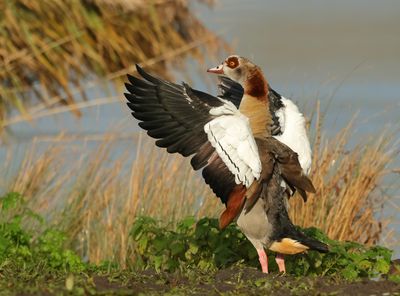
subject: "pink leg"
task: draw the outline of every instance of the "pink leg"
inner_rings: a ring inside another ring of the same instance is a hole
[[[279,268],[279,272],[287,273],[286,272],[286,271],[284,259],[284,255],[282,254],[277,254],[276,257],[276,262]]]
[[[259,257],[259,261],[261,265],[263,274],[264,273],[268,273],[268,260],[267,255],[264,249],[263,248],[261,249],[257,249],[257,252]]]

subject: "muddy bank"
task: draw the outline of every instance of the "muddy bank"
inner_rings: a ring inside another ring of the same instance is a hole
[[[400,295],[400,284],[386,279],[378,280],[363,279],[353,282],[349,282],[331,277],[296,277],[274,273],[267,275],[256,269],[248,267],[234,267],[220,270],[214,273],[208,273],[192,270],[185,273],[178,272],[174,273],[158,273],[153,270],[149,270],[138,272],[120,272],[109,274],[101,274],[97,272],[92,274],[70,275],[65,278],[49,275],[36,280],[27,282],[17,281],[7,283],[7,288],[2,289],[2,295],[58,295],[62,293],[69,293],[79,295],[201,295],[314,295]],[[0,279],[0,287],[5,288],[3,284]]]

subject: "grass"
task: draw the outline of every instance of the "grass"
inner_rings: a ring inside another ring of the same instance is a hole
[[[381,278],[378,284],[377,280],[354,283],[354,287],[370,292],[373,287],[381,293],[395,291],[399,288],[399,276],[389,274],[391,251],[382,247],[366,247],[357,243],[333,241],[329,239],[320,231],[314,228],[305,230],[310,235],[331,244],[331,252],[327,254],[312,252],[302,256],[288,256],[286,262],[288,274],[284,276],[277,274],[277,267],[270,253],[270,275],[266,276],[252,266],[258,266],[257,253],[236,226],[231,225],[223,231],[219,231],[217,219],[203,218],[196,222],[193,216],[179,221],[176,228],[160,226],[158,222],[150,217],[140,217],[133,224],[129,235],[132,245],[131,250],[134,260],[129,260],[127,268],[121,269],[117,262],[105,261],[96,265],[83,262],[74,250],[65,245],[67,234],[53,225],[48,225],[42,217],[32,210],[21,195],[17,193],[10,193],[0,198],[0,287],[3,294],[33,293],[38,294],[54,294],[71,292],[75,294],[89,294],[94,295],[108,293],[152,293],[157,295],[167,293],[178,294],[214,293],[255,294],[259,295],[260,291],[288,294],[318,294],[339,291],[343,286],[366,277]],[[381,280],[387,275],[392,281]]]
[[[208,51],[213,52],[223,43],[217,41],[215,35],[205,28],[191,12],[188,1],[141,1],[128,0],[108,1],[104,0],[92,1],[88,0],[70,1],[55,0],[51,1],[40,1],[13,0],[1,2],[0,42],[3,46],[0,52],[0,118],[1,128],[9,112],[16,108],[28,119],[30,114],[38,109],[38,102],[42,103],[41,107],[50,108],[58,104],[71,104],[79,100],[85,100],[88,82],[100,88],[106,80],[119,78],[132,68],[135,63],[169,56],[193,43],[208,42]],[[203,55],[198,47],[192,46],[188,54],[201,61]],[[168,74],[164,58],[161,63],[153,64],[153,68],[160,73]],[[77,115],[81,114],[78,109],[71,109]]]
[[[81,256],[97,263],[103,260],[114,260],[124,265],[129,245],[128,238],[129,229],[137,215],[148,215],[171,222],[185,216],[197,213],[198,217],[217,211],[217,199],[212,197],[210,190],[203,184],[201,179],[192,172],[185,160],[177,156],[173,157],[156,149],[153,144],[139,136],[138,142],[130,140],[121,156],[116,159],[111,157],[116,152],[112,148],[116,141],[105,136],[98,149],[69,153],[70,148],[63,148],[62,137],[58,139],[58,144],[40,152],[40,142],[32,145],[26,155],[16,176],[5,187],[9,191],[21,192],[36,211],[48,217],[51,223],[58,225],[73,238],[78,238],[70,242],[78,251]],[[136,143],[138,145],[135,157],[130,154]]]
[[[182,218],[192,214],[197,219],[204,217],[218,217],[223,207],[204,183],[200,174],[193,172],[188,161],[177,155],[170,155],[156,147],[146,135],[133,135],[110,133],[94,140],[95,144],[89,139],[68,139],[68,135],[61,135],[53,139],[52,144],[45,144],[37,139],[31,143],[16,174],[11,173],[15,163],[12,150],[8,151],[8,161],[1,172],[3,193],[11,191],[19,192],[26,197],[29,205],[47,219],[51,225],[56,225],[67,234],[67,243],[83,258],[97,264],[105,260],[110,260],[126,266],[130,248],[129,231],[136,218],[140,216],[151,216],[173,226]],[[291,198],[290,213],[295,223],[303,227],[318,227],[332,239],[356,241],[368,245],[377,244],[386,221],[382,220],[381,213],[384,200],[379,191],[384,191],[383,179],[391,173],[387,168],[394,160],[396,155],[389,136],[363,144],[356,145],[354,149],[347,150],[347,140],[352,134],[349,126],[342,130],[330,141],[324,141],[319,128],[315,133],[312,178],[318,193],[309,196],[308,202],[304,204],[300,198]],[[119,142],[121,136],[124,142]]]
[[[162,222],[149,217],[140,216],[131,224],[128,234],[131,241],[130,257],[127,261],[129,269],[141,270],[153,268],[157,271],[167,271],[172,272],[176,270],[197,269],[209,271],[228,267],[232,265],[244,263],[254,266],[258,266],[258,257],[254,248],[237,227],[233,224],[221,231],[218,228],[218,219],[204,218],[198,220],[193,216],[178,220],[175,228],[171,225],[165,227]],[[42,216],[32,210],[22,195],[12,192],[0,197],[0,262],[3,267],[7,266],[22,267],[40,262],[42,267],[67,272],[79,272],[88,268],[81,260],[72,249],[67,248],[64,243],[71,232],[66,232],[57,226],[46,223]],[[314,237],[330,245],[331,252],[324,254],[313,252],[303,256],[288,256],[287,261],[287,267],[288,273],[296,276],[319,275],[331,275],[352,280],[361,277],[373,277],[388,273],[391,259],[391,251],[382,247],[373,247],[369,248],[353,242],[342,242],[331,240],[323,233],[315,228],[303,229],[309,236]],[[272,259],[272,271],[277,271],[276,265]],[[111,260],[110,264],[117,263]]]
[[[388,169],[398,155],[398,150],[392,140],[393,138],[390,134],[383,132],[377,137],[372,137],[356,144],[353,148],[348,149],[348,140],[353,136],[352,132],[354,125],[352,121],[331,139],[325,141],[321,136],[319,124],[320,120],[317,118],[317,131],[314,137],[313,150],[313,160],[311,177],[317,192],[305,204],[298,198],[293,198],[291,202],[290,215],[295,223],[304,227],[310,227],[315,226],[323,230],[331,238],[341,240],[351,240],[371,245],[378,243],[383,229],[387,226],[388,220],[384,220],[381,214],[384,203],[389,197],[385,195],[384,178],[394,173]]]

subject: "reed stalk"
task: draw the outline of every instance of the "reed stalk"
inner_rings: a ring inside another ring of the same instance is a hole
[[[33,140],[16,174],[10,174],[13,154],[10,149],[7,163],[0,179],[9,181],[0,185],[4,192],[17,191],[23,194],[35,210],[47,216],[49,223],[58,225],[67,232],[71,244],[87,260],[98,263],[104,260],[114,260],[124,266],[130,255],[129,230],[135,218],[141,215],[152,216],[166,224],[171,224],[188,215],[218,217],[224,207],[204,183],[200,174],[192,171],[188,161],[179,155],[171,155],[156,147],[153,141],[143,134],[126,134],[119,132],[111,132],[107,134],[80,138],[61,134],[57,137]],[[307,227],[314,226],[322,229],[333,239],[358,241],[367,244],[377,243],[387,222],[380,215],[385,201],[383,180],[394,171],[387,169],[395,159],[396,153],[389,136],[383,135],[372,141],[357,145],[351,150],[347,149],[348,140],[351,135],[351,124],[329,141],[325,141],[320,131],[315,135],[312,178],[318,193],[309,196],[307,203],[296,197],[291,198],[290,215],[296,224]],[[125,130],[119,126],[117,130]]]
[[[168,73],[164,56],[203,40],[208,40],[207,52],[215,52],[222,44],[191,12],[189,1],[165,1],[119,0],[112,1],[100,0],[84,0],[74,1],[52,0],[37,1],[23,0],[1,1],[0,8],[2,12],[0,19],[0,85],[0,124],[10,111],[16,108],[29,120],[29,109],[41,103],[47,108],[52,107],[54,103],[68,105],[86,98],[87,79],[93,76],[109,80],[118,78],[136,63],[153,59],[159,59],[158,63],[153,63],[153,70],[166,76]],[[186,53],[200,62],[203,58],[204,52],[197,46],[193,46]],[[71,108],[71,112],[79,116],[79,110]],[[101,87],[105,83],[99,83],[96,87]],[[175,61],[179,63],[178,57]]]

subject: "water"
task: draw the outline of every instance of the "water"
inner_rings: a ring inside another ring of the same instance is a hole
[[[272,86],[285,95],[293,98],[301,103],[317,97],[323,101],[335,93],[330,109],[330,120],[336,119],[338,129],[347,122],[350,116],[359,111],[360,121],[371,117],[369,128],[374,130],[387,125],[395,128],[399,124],[400,97],[400,1],[366,1],[362,0],[342,1],[305,1],[299,2],[287,0],[281,1],[259,1],[221,0],[211,15],[202,6],[196,8],[206,24],[216,32],[223,32],[222,36],[236,45],[233,52],[251,58],[264,69],[266,75]],[[382,116],[373,116],[380,112]]]
[[[391,131],[398,137],[400,105],[400,1],[393,0],[373,1],[364,0],[330,1],[305,0],[301,2],[293,0],[274,1],[252,0],[248,1],[234,0],[220,0],[215,7],[211,10],[202,5],[193,4],[194,11],[207,26],[234,46],[232,52],[248,57],[262,67],[272,87],[285,96],[297,101],[307,115],[311,112],[316,99],[320,99],[323,109],[329,105],[325,126],[326,133],[331,136],[348,123],[354,114],[358,114],[352,140],[353,144],[370,135],[375,135],[384,129]],[[28,145],[32,137],[40,135],[55,135],[61,131],[81,135],[103,133],[111,129],[131,133],[137,130],[129,115],[129,111],[122,102],[83,110],[83,118],[78,120],[69,113],[65,113],[37,120],[33,124],[19,123],[11,126],[12,135],[10,139],[12,145]],[[215,92],[216,88],[210,84],[210,78],[198,71],[190,60],[188,72],[193,85],[197,88]],[[91,93],[90,97],[94,98],[110,95],[120,95],[123,90],[111,88],[111,93]],[[221,56],[216,60],[208,59],[204,69],[222,61],[226,56]],[[400,219],[398,212],[391,212],[386,209],[388,215],[397,215],[396,220]],[[177,73],[178,80],[187,77],[186,73]],[[0,158],[4,158],[5,152],[0,148]],[[398,161],[395,166],[400,166]]]
[[[341,128],[345,126],[353,116],[357,115],[350,146],[367,137],[376,136],[384,130],[394,133],[394,138],[399,139],[400,85],[400,1],[366,1],[362,0],[340,1],[324,1],[310,0],[298,2],[293,0],[273,1],[253,0],[249,1],[231,0],[221,0],[211,15],[204,7],[195,7],[205,23],[216,32],[220,32],[225,39],[236,45],[231,52],[250,58],[262,67],[272,87],[283,95],[291,98],[299,103],[305,113],[309,113],[312,103],[318,97],[324,110],[329,105],[325,125],[325,130],[328,136],[333,135]],[[396,221],[400,221],[400,212],[388,203],[384,210],[385,216],[390,216]],[[392,201],[399,206],[398,192],[391,190]],[[399,225],[395,222],[388,227],[394,228],[398,238],[400,234]],[[385,180],[388,185],[397,180],[399,176],[394,176]],[[400,253],[400,246],[393,246],[396,251],[397,257]],[[400,167],[400,161],[396,160],[392,167]]]

